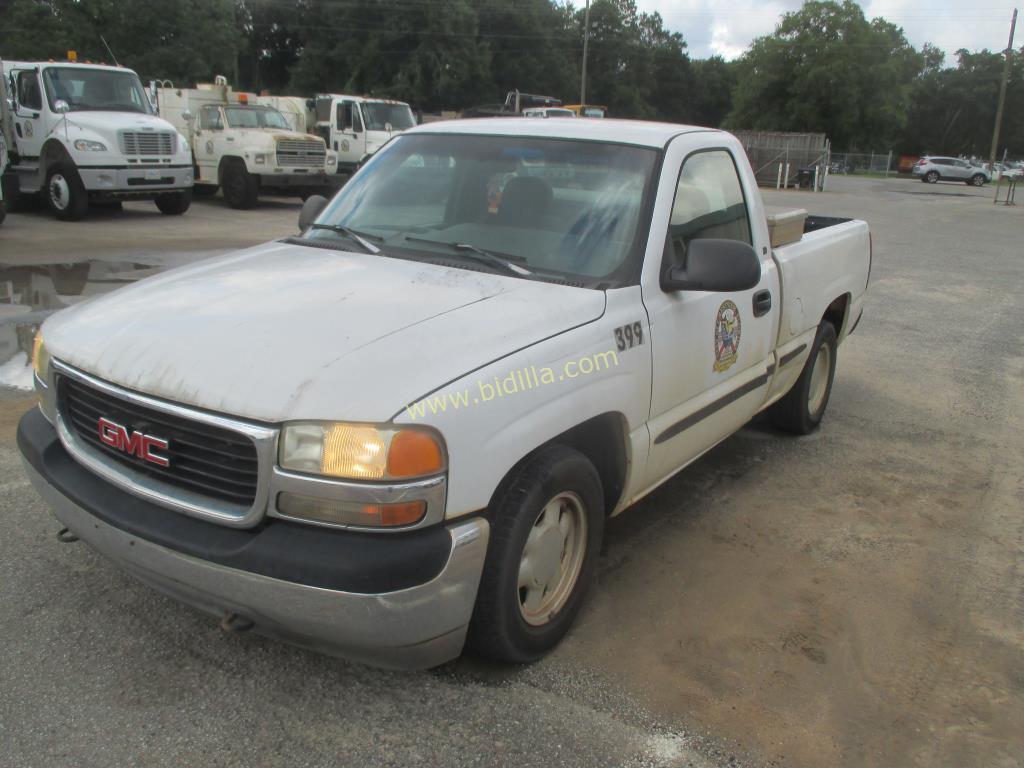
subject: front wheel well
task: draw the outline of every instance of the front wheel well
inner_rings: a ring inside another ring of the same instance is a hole
[[[602,484],[606,515],[611,514],[621,499],[625,486],[628,462],[627,429],[624,417],[619,413],[609,412],[591,418],[569,429],[545,442],[517,463],[516,468],[537,452],[550,445],[562,445],[575,449],[585,456],[596,468]],[[513,467],[498,486],[492,498],[492,503],[502,495],[509,479],[516,473]]]
[[[844,294],[836,299],[829,305],[824,314],[822,320],[824,322],[829,322],[835,330],[837,335],[841,338],[848,313],[850,298],[850,294]]]

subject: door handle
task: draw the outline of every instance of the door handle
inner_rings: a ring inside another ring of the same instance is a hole
[[[754,294],[753,299],[753,313],[754,317],[760,317],[766,314],[771,310],[772,302],[770,291],[766,290],[762,290]]]

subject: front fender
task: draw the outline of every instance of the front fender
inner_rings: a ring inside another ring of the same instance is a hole
[[[646,458],[645,426],[650,406],[651,378],[650,344],[644,343],[620,350],[615,342],[615,328],[639,322],[647,339],[647,319],[641,304],[638,286],[609,292],[606,314],[594,321],[545,340],[473,372],[407,406],[394,419],[397,423],[429,425],[439,430],[445,439],[449,456],[449,476],[446,515],[450,518],[486,508],[500,481],[523,457],[571,428],[610,411],[623,414],[633,469]]]

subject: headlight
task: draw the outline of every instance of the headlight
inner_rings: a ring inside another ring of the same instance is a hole
[[[328,153],[327,158],[327,163],[330,165],[335,165],[337,162],[337,155],[333,153]]]
[[[107,151],[106,145],[100,142],[82,139],[78,139],[74,143],[75,148],[80,151],[93,151],[100,152]]]
[[[407,479],[435,475],[446,469],[445,451],[441,439],[427,430],[332,422],[297,422],[285,426],[281,436],[279,461],[282,468],[299,472],[353,480],[382,480]]]
[[[32,356],[32,363],[35,374],[44,384],[48,382],[47,378],[49,369],[50,360],[50,356],[45,346],[41,332],[37,332],[34,338]]]

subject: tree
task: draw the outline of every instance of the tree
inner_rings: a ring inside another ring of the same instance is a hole
[[[976,53],[959,50],[956,68],[942,69],[940,64],[927,67],[915,83],[906,126],[900,146],[903,151],[918,154],[972,155],[987,158],[990,149],[999,87],[1004,65],[1004,55],[986,50]],[[1024,154],[1024,49],[1014,52],[1002,126],[1000,153],[1006,148],[1012,157]]]
[[[112,62],[114,56],[119,63],[136,70],[143,79],[170,79],[179,84],[191,84],[199,80],[208,80],[215,74],[234,75],[239,37],[235,24],[234,0],[163,0],[159,4],[147,0],[13,0],[0,27],[0,48],[6,56],[16,59],[64,59],[68,50],[76,50],[80,60]]]
[[[727,62],[721,57],[716,56],[706,59],[692,61],[691,66],[693,84],[691,91],[691,121],[698,125],[714,127],[720,126],[732,108],[732,93],[737,84],[737,65],[731,62]]]
[[[732,127],[827,133],[834,146],[850,149],[891,146],[903,127],[914,80],[922,70],[925,60],[907,41],[900,28],[882,19],[866,20],[859,5],[851,0],[806,2],[800,10],[785,15],[773,34],[756,39],[740,62],[733,109],[726,122]]]

